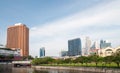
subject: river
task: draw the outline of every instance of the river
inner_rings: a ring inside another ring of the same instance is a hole
[[[33,66],[30,68],[31,67],[26,68],[28,67],[24,68],[26,67],[13,67],[12,64],[0,64],[0,73],[120,73],[120,69],[118,68],[119,69],[114,68],[116,69],[112,68],[103,68],[89,67],[60,67],[46,66]]]
[[[10,69],[6,69],[2,71],[0,71],[0,73],[98,73],[96,72],[85,72],[77,70],[66,70],[52,69],[41,69],[37,70],[30,68],[14,68]],[[100,72],[99,71],[99,73],[100,73]]]

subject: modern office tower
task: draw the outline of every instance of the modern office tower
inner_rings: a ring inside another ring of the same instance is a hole
[[[68,56],[73,56],[82,55],[82,54],[81,45],[82,47],[81,43],[81,39],[79,38],[75,38],[77,39],[68,40]]]
[[[41,48],[40,49],[40,57],[44,57],[45,55],[45,48],[43,47]]]
[[[101,40],[100,43],[100,49],[107,48],[107,47],[111,47],[111,43],[106,41]]]
[[[89,37],[86,37],[85,47],[84,51],[84,55],[89,55],[89,53],[91,46],[91,41]]]
[[[68,56],[68,51],[61,51],[61,57]]]
[[[100,48],[97,41],[95,41],[91,47],[91,49],[99,49]]]
[[[29,28],[25,25],[21,23],[18,23],[13,26],[8,27],[7,32],[7,48],[11,48],[20,49],[20,55],[23,56],[28,56],[29,54]]]
[[[94,54],[98,52],[99,48],[100,48],[98,42],[96,40],[91,47],[90,50],[90,54]]]

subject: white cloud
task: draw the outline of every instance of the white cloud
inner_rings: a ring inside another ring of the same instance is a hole
[[[84,33],[79,29],[85,30],[89,32],[91,30],[83,29],[90,26],[98,26],[103,25],[101,26],[111,25],[109,24],[113,25],[114,28],[115,25],[119,25],[120,21],[119,22],[120,16],[120,3],[119,5],[120,1],[118,0],[117,2],[117,0],[110,3],[106,4],[101,4],[93,8],[91,8],[89,9],[78,13],[70,16],[63,19],[58,20],[50,23],[48,23],[43,26],[38,26],[31,28],[30,35],[31,41],[34,40],[42,41],[43,40],[47,40],[43,42],[45,43],[40,43],[38,42],[34,43],[30,42],[32,46],[29,48],[33,48],[31,50],[35,47],[36,48],[39,48],[43,46],[46,47],[47,53],[47,55],[58,55],[58,52],[62,49],[67,48],[67,42],[65,45],[65,41],[66,43],[68,39],[76,37],[80,37],[82,35],[77,33],[74,31],[78,31]],[[108,31],[103,32],[105,33],[101,33],[98,35],[103,34],[103,35],[106,34],[106,36],[110,32]],[[97,35],[99,33],[95,33],[98,31],[95,31],[93,35]],[[115,24],[110,24],[112,23],[117,23]],[[39,49],[37,49],[36,52],[38,52],[37,50]],[[33,52],[30,53],[33,54]],[[111,33],[110,35],[112,35]],[[87,33],[86,34],[87,36]],[[52,40],[49,40],[50,39]]]

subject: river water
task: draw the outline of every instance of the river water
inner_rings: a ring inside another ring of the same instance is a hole
[[[41,69],[37,70],[30,68],[14,68],[10,69],[6,69],[2,71],[0,71],[0,73],[97,73],[95,72],[85,72],[77,70],[66,70],[52,69]],[[100,72],[99,71],[99,73],[100,73]]]

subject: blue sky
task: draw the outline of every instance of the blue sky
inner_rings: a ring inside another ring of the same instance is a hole
[[[45,47],[46,49],[46,55],[51,56],[59,56],[59,53],[62,49],[67,50],[67,41],[70,39],[77,38],[81,38],[83,43],[82,43],[84,48],[84,40],[86,36],[89,36],[90,37],[92,41],[98,41],[101,39],[110,40],[108,41],[112,42],[113,47],[116,47],[120,45],[120,20],[120,1],[118,0],[0,0],[0,39],[0,43],[5,44],[6,44],[6,33],[7,27],[8,27],[15,24],[16,23],[23,23],[27,25],[29,27],[30,31],[30,54],[33,56],[39,55],[39,48],[41,47]]]

